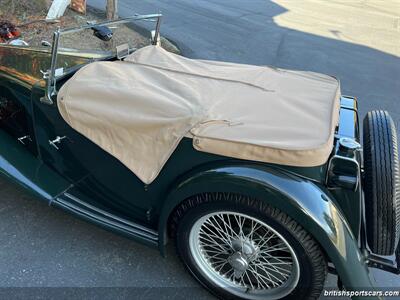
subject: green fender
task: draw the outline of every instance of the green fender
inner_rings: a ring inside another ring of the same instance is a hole
[[[368,289],[373,287],[365,261],[358,248],[358,244],[345,218],[336,205],[332,197],[312,182],[275,168],[264,165],[239,163],[195,170],[186,176],[172,188],[161,211],[159,226],[159,248],[164,254],[164,247],[167,242],[167,226],[169,215],[181,201],[191,196],[204,192],[230,192],[244,194],[258,199],[285,212],[305,228],[319,243],[335,267],[344,285],[349,289]]]

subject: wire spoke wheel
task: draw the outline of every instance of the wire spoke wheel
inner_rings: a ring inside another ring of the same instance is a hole
[[[223,211],[208,214],[197,220],[191,229],[189,236],[189,243],[190,251],[196,263],[203,273],[207,277],[218,286],[237,296],[248,299],[279,299],[287,295],[294,290],[299,280],[300,270],[298,260],[294,251],[285,238],[270,226],[263,222],[250,216],[235,212]]]

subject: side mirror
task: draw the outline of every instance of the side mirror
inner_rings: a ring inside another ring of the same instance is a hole
[[[113,36],[113,32],[106,26],[102,26],[94,25],[92,28],[94,32],[93,31],[94,36],[95,36],[103,41],[107,41],[111,40]]]

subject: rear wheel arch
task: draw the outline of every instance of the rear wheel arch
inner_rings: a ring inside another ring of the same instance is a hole
[[[176,208],[185,200],[197,194],[211,192],[229,192],[249,196],[263,201],[267,204],[280,210],[285,213],[312,235],[336,267],[339,274],[344,284],[347,288],[363,286],[372,287],[367,268],[364,262],[355,239],[345,218],[327,194],[313,183],[271,167],[259,165],[227,165],[190,174],[172,188],[164,203],[159,220],[159,243],[160,251],[164,254],[164,247],[168,240],[167,232],[169,219]],[[354,276],[355,272],[359,276]]]

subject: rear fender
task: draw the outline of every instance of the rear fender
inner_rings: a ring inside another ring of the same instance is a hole
[[[194,171],[189,174],[173,187],[163,207],[159,225],[160,249],[164,254],[164,246],[167,242],[167,234],[168,218],[178,204],[185,199],[196,194],[207,192],[230,192],[248,195],[279,209],[286,213],[313,235],[334,265],[344,285],[349,289],[364,288],[372,288],[372,284],[364,258],[359,251],[358,244],[345,218],[329,194],[310,181],[271,167],[260,165],[253,165],[233,164]]]

